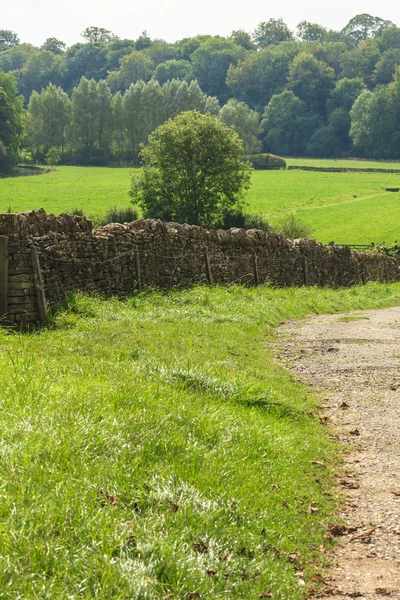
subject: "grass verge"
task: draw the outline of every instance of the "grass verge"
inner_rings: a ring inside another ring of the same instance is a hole
[[[295,600],[305,597],[311,576],[319,571],[322,559],[319,549],[337,502],[332,492],[332,468],[338,451],[317,416],[316,399],[278,364],[272,354],[273,327],[285,318],[297,318],[307,313],[336,312],[393,305],[400,303],[400,285],[370,285],[343,290],[197,287],[191,290],[144,294],[124,301],[72,296],[66,309],[55,317],[54,328],[24,335],[0,332],[1,371],[0,376],[1,485],[0,588],[6,598],[207,599],[268,597]]]

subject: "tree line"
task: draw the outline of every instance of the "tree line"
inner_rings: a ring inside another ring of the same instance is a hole
[[[46,154],[54,147],[63,157],[69,152],[78,157],[92,147],[117,160],[129,151],[133,155],[137,154],[138,140],[145,141],[152,121],[158,124],[176,113],[168,97],[167,88],[196,85],[208,100],[211,112],[216,111],[217,103],[227,113],[241,113],[246,125],[242,125],[240,135],[246,136],[250,146],[279,154],[335,157],[350,155],[399,158],[400,150],[396,136],[399,129],[396,101],[400,61],[400,28],[390,21],[362,13],[355,17],[339,32],[305,21],[299,23],[295,33],[280,19],[272,19],[259,24],[253,32],[233,31],[230,36],[198,36],[171,43],[149,37],[145,32],[136,40],[120,39],[110,31],[102,28],[90,27],[83,32],[83,42],[69,47],[56,38],[48,38],[40,48],[21,42],[15,32],[0,29],[0,70],[14,77],[15,92],[23,96],[23,102],[28,111],[28,136],[25,140],[28,149],[38,157],[44,154],[37,139],[33,139],[31,123],[37,111],[43,91],[58,89],[58,97],[66,107],[78,103],[77,96],[86,84],[93,95],[95,87],[105,103],[104,111],[111,101],[112,119],[105,116],[105,129],[99,134],[99,124],[91,123],[92,133],[80,135],[76,113],[67,107],[61,144],[49,145]],[[132,86],[145,90],[144,96],[154,93],[157,106],[153,112],[136,119],[137,132],[129,134],[119,106],[124,106],[124,98]]]

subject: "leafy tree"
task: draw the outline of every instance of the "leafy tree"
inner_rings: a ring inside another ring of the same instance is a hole
[[[243,146],[238,135],[215,116],[201,114],[195,111],[183,113],[158,128],[150,137],[148,146],[142,149],[143,170],[133,175],[130,193],[134,204],[138,204],[143,210],[146,216],[209,227],[222,222],[228,213],[240,211],[243,205],[243,195],[249,186],[251,170],[250,165],[242,161]]]
[[[108,44],[118,39],[118,37],[109,30],[93,26],[89,26],[81,34],[84,39],[89,43],[93,44],[95,43]]]
[[[135,48],[135,43],[133,40],[125,39],[118,39],[107,45],[107,71],[114,71],[119,69],[121,60],[125,56],[129,55]]]
[[[17,95],[17,89],[15,80],[13,76],[0,71],[0,173],[6,174],[11,172],[17,163],[20,147],[24,133],[24,118],[22,100]]]
[[[20,71],[18,82],[18,91],[23,94],[25,98],[29,98],[33,90],[39,91],[50,83],[57,85],[61,85],[66,71],[66,66],[64,58],[49,51],[44,50],[33,54],[30,56]]]
[[[297,26],[297,34],[299,39],[306,42],[324,42],[327,38],[328,32],[326,28],[318,24],[303,20]]]
[[[359,44],[369,38],[380,34],[387,28],[395,26],[391,21],[385,20],[379,17],[374,17],[366,13],[355,15],[343,29],[342,32],[352,37],[357,44]]]
[[[231,98],[220,111],[220,117],[224,123],[233,128],[242,140],[245,154],[255,154],[260,152],[262,145],[258,137],[260,126],[260,114],[252,110],[244,103]]]
[[[264,133],[265,145],[266,149],[282,155],[300,155],[305,152],[305,148],[313,132],[322,124],[319,116],[314,114],[309,114],[306,103],[301,100],[291,91],[286,90],[280,94],[274,95],[268,105],[265,109],[261,126]]]
[[[365,84],[361,78],[356,78],[352,79],[344,78],[337,82],[328,102],[328,108],[330,112],[336,109],[342,109],[347,112],[350,111],[355,101],[365,88]]]
[[[383,30],[379,36],[377,41],[381,52],[395,48],[400,48],[400,28],[393,26],[394,27],[389,27]]]
[[[260,49],[270,45],[275,45],[293,39],[293,34],[281,18],[277,19],[271,18],[269,21],[260,23],[253,32],[253,40]]]
[[[14,71],[15,72],[20,70],[25,64],[29,58],[29,57],[38,52],[37,48],[30,44],[19,44],[14,46],[13,46],[6,50],[0,52],[0,69],[6,72]],[[15,73],[16,77],[19,74]]]
[[[66,44],[62,41],[54,37],[50,37],[52,38],[47,38],[41,47],[42,50],[50,51],[54,54],[63,55],[66,50]]]
[[[230,92],[228,87],[225,82],[226,76],[229,68],[231,64],[235,64],[246,55],[246,51],[232,41],[221,38],[213,38],[204,42],[192,55],[193,75],[197,80],[202,90],[208,95],[217,96],[220,101],[224,102],[229,98]]]
[[[255,50],[256,48],[251,36],[249,33],[242,29],[238,29],[240,30],[235,30],[231,32],[230,38],[236,45],[240,46],[246,50]]]
[[[400,64],[400,47],[398,48],[392,48],[386,51],[381,55],[380,60],[376,63],[375,68],[373,74],[373,79],[375,84],[387,84],[391,82],[395,73],[396,69]]]
[[[154,71],[154,64],[151,58],[143,53],[135,50],[128,55],[122,58],[120,69],[109,74],[108,81],[110,88],[114,91],[123,91],[129,88],[130,85],[140,80],[149,81]]]
[[[342,68],[341,62],[342,58],[349,50],[345,43],[341,42],[335,42],[327,41],[323,43],[316,43],[310,44],[308,50],[314,55],[316,59],[325,63],[335,71],[335,76],[338,77]]]
[[[153,77],[162,85],[168,81],[175,79],[187,81],[191,81],[193,78],[193,73],[192,66],[190,62],[185,60],[169,60],[165,62],[158,65],[154,73]]]
[[[342,78],[346,77],[351,79],[361,77],[364,81],[366,85],[371,85],[373,77],[374,68],[380,57],[380,53],[377,40],[373,39],[368,39],[356,48],[342,55],[340,60],[341,68],[339,76]]]
[[[318,60],[309,53],[303,52],[296,57],[291,65],[288,80],[288,88],[292,90],[300,99],[304,101],[310,111],[323,115],[326,110],[326,102],[334,86],[334,71],[324,63]]]
[[[180,58],[179,52],[175,44],[168,43],[164,40],[160,39],[155,39],[157,40],[152,40],[151,44],[143,50],[144,54],[145,54],[151,58],[155,66],[157,66],[168,61],[172,60],[176,60]]]
[[[283,43],[282,45],[266,48],[256,53],[250,53],[236,65],[231,65],[227,74],[226,82],[231,91],[232,95],[237,99],[246,102],[252,108],[258,109],[265,106],[269,101],[273,95],[281,93],[286,87],[289,70],[290,65],[298,52],[297,44],[291,43]]]
[[[309,142],[306,147],[306,152],[309,156],[321,158],[326,157],[337,157],[340,151],[340,142],[336,134],[334,127],[330,124],[324,125],[316,130],[311,137]]]
[[[78,85],[82,77],[98,81],[105,78],[107,74],[107,70],[108,52],[107,47],[100,43],[91,43],[87,44],[77,44],[68,49],[66,56],[67,69],[66,80],[67,83],[66,88],[72,92],[72,88]]]
[[[46,89],[42,89],[41,93],[34,91],[31,96],[28,107],[27,118],[27,124],[28,142],[34,150],[34,158],[39,161],[48,153],[51,148],[58,150],[62,159],[67,143],[67,133],[71,120],[71,102],[68,96],[60,87],[50,84]]]
[[[143,31],[142,33],[136,41],[135,44],[135,48],[137,51],[141,51],[151,46],[152,41],[150,37],[148,35],[146,31]]]
[[[0,52],[8,49],[19,44],[20,42],[18,35],[14,32],[10,30],[3,29],[1,30],[0,31]]]

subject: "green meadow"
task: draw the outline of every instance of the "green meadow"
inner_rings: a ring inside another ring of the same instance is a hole
[[[297,171],[255,171],[252,178],[252,185],[247,195],[248,211],[263,214],[274,227],[285,215],[293,213],[311,226],[313,237],[322,242],[353,243],[392,242],[398,238],[398,225],[400,217],[400,193],[385,192],[387,187],[400,187],[400,174],[364,173],[330,173]],[[58,213],[79,210],[96,219],[112,207],[125,208],[131,203],[128,194],[131,168],[66,167],[60,166],[53,172],[43,175],[0,180],[0,212],[19,212],[43,207],[47,212]],[[312,166],[351,166],[400,168],[400,163],[388,163],[353,160],[330,160],[288,159],[288,164],[300,164]]]
[[[399,305],[400,284],[370,285],[338,290],[307,288],[296,289],[197,287],[190,290],[143,294],[122,301],[76,296],[41,330],[28,334],[0,332],[1,371],[0,376],[1,486],[0,587],[3,597],[31,599],[80,598],[155,600],[279,598],[283,600],[301,600],[317,589],[326,556],[321,550],[330,547],[326,535],[328,525],[338,522],[336,493],[332,485],[340,451],[318,416],[318,399],[294,380],[273,356],[273,327],[283,320],[308,314]]]

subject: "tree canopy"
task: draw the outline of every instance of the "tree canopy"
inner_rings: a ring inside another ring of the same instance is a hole
[[[243,146],[239,136],[219,119],[212,115],[203,115],[196,111],[182,113],[161,126],[150,136],[148,145],[142,149],[143,169],[133,174],[131,191],[132,201],[140,206],[147,217],[211,227],[222,223],[228,214],[240,212],[243,205],[243,195],[249,184],[251,169],[250,165],[242,160]]]

